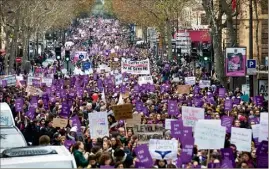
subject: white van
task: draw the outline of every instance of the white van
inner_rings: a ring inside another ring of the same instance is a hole
[[[1,154],[0,159],[0,168],[77,168],[75,160],[72,154],[63,146],[40,146],[36,147],[16,148],[6,150]]]
[[[8,104],[4,102],[3,102],[1,103],[0,104],[0,127],[11,127],[15,126],[15,121],[11,110]]]

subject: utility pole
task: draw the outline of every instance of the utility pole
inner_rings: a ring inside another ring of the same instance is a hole
[[[253,59],[253,9],[252,4],[253,0],[249,0],[249,59]],[[249,75],[249,83],[250,93],[250,97],[253,97],[254,96],[253,85],[253,75]]]

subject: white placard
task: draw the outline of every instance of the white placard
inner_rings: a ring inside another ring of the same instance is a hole
[[[219,149],[224,148],[225,137],[226,133],[226,127],[225,127],[218,125],[214,125],[201,122],[197,122],[195,128],[195,136],[194,134],[195,141],[195,145],[197,145],[199,150],[204,149]]]
[[[32,81],[35,80],[37,80],[41,82],[41,78],[39,77],[28,76],[27,82],[27,86],[28,85],[32,86],[33,85]]]
[[[124,58],[122,58],[121,61],[121,73],[125,73],[124,72],[132,74],[150,74],[150,63],[149,59],[138,61],[131,61]]]
[[[103,138],[105,136],[109,136],[108,123],[107,117],[107,113],[105,112],[95,112],[93,113],[89,113],[88,116],[90,128],[90,134],[91,138],[97,139],[98,138]]]
[[[171,121],[177,121],[177,119],[165,119],[165,129],[170,130],[171,130]]]
[[[122,78],[122,74],[119,74],[115,76],[115,85],[117,86],[121,84],[122,84],[123,80]]]
[[[169,159],[173,159],[173,160],[177,159],[178,141],[176,140],[166,140],[150,139],[149,142],[149,150],[151,155],[153,159],[164,159],[168,160]]]
[[[204,110],[205,112],[204,108],[198,108],[194,107],[182,106],[182,115],[183,125],[185,126],[189,126],[194,127],[196,122],[200,119],[204,119]]]
[[[268,140],[268,112],[262,112],[260,113],[260,117],[259,132],[259,137],[258,141],[261,142],[264,140]]]
[[[3,75],[5,76],[0,76],[0,86],[2,86],[2,80],[5,80],[7,82],[7,86],[15,86],[16,84],[16,75]]]
[[[252,134],[252,130],[250,129],[240,128],[232,127],[231,130],[231,144],[237,145],[236,146],[238,151],[242,151],[251,152],[251,148]]]
[[[153,84],[153,80],[152,76],[140,76],[138,79],[138,84],[140,85],[150,83],[148,84]]]
[[[196,82],[196,77],[185,77],[185,84],[188,85],[194,85]]]
[[[211,81],[209,80],[200,80],[199,83],[199,87],[202,88],[210,87],[211,85]]]
[[[259,136],[259,124],[255,124],[257,125],[251,125],[252,130],[253,138],[258,138]]]

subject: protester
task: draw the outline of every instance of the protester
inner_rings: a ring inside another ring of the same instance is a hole
[[[72,153],[79,168],[202,168],[268,168],[268,151],[264,147],[268,146],[268,131],[264,126],[268,125],[268,105],[264,102],[265,98],[261,96],[250,98],[242,92],[240,88],[230,91],[217,83],[216,78],[210,77],[204,70],[199,73],[188,61],[183,59],[180,65],[175,60],[161,61],[154,56],[152,49],[142,49],[128,44],[128,29],[117,20],[98,18],[80,19],[79,25],[70,28],[71,36],[66,38],[74,44],[70,46],[72,64],[77,66],[72,74],[61,72],[58,77],[59,70],[63,69],[63,63],[51,65],[47,67],[36,66],[27,76],[18,81],[16,87],[3,83],[0,89],[1,101],[9,104],[18,127],[24,135],[27,141],[35,145],[63,145]],[[117,119],[115,107],[127,104],[131,106],[131,111],[132,118],[127,117],[128,110],[121,114],[124,119]],[[131,64],[138,65],[133,71],[142,71],[146,74],[129,73]],[[93,66],[85,67],[86,61],[91,62]],[[91,36],[93,39],[92,44],[87,43]],[[57,121],[59,119],[63,120],[64,124]],[[92,32],[86,32],[92,27]],[[203,150],[203,145],[209,147]],[[203,112],[202,116],[195,116]],[[221,146],[218,139],[222,139]],[[192,114],[186,117],[186,113]],[[145,66],[148,62],[150,67]],[[204,121],[200,123],[199,119]]]

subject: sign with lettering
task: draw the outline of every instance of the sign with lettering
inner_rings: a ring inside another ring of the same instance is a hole
[[[114,106],[112,107],[113,111],[114,115],[115,115],[115,119],[117,120],[121,120],[132,119],[132,111],[133,107],[132,104],[123,104],[121,105]]]
[[[153,84],[153,80],[152,76],[140,76],[138,79],[138,84],[140,85],[145,84],[149,84],[147,83],[152,84]]]
[[[57,127],[64,128],[68,125],[68,119],[60,118],[53,118],[53,127]]]
[[[264,96],[265,100],[268,100],[268,80],[259,80],[258,83],[258,94],[262,94]]]
[[[217,149],[224,148],[224,144],[226,132],[226,128],[221,126],[219,122],[219,125],[201,122],[198,121],[196,124],[195,128],[195,132],[194,136],[195,140],[195,145],[197,145],[199,149]],[[210,121],[209,119],[208,121]]]
[[[202,88],[210,87],[211,85],[211,81],[209,80],[200,80],[199,83],[199,87]]]
[[[205,112],[204,108],[198,108],[194,107],[182,106],[182,115],[183,125],[186,126],[194,127],[196,122],[200,119],[204,119],[204,110]]]
[[[259,137],[258,141],[260,142],[264,141],[262,140],[268,141],[268,112],[262,112],[261,114],[260,112],[260,117],[259,132]]]
[[[162,159],[167,159],[165,160],[171,159],[175,160],[177,159],[178,141],[176,140],[164,140],[153,139],[149,140],[149,150],[151,155],[153,159],[157,159],[161,160]]]
[[[240,128],[232,127],[231,132],[231,144],[235,144],[237,148],[238,151],[242,151],[251,152],[251,148],[252,134],[252,130],[250,129]]]
[[[141,144],[148,144],[150,139],[163,139],[164,126],[161,124],[136,124],[135,126],[134,124],[133,130],[135,134],[138,138],[138,143]]]
[[[115,76],[115,85],[117,86],[121,84],[122,84],[123,80],[122,74],[119,74]]]
[[[151,168],[153,165],[153,160],[151,156],[147,145],[145,144],[143,144],[138,146],[134,149],[135,155],[136,153],[137,158],[143,167]]]
[[[180,94],[189,94],[190,92],[190,87],[192,86],[188,85],[178,85],[177,88],[177,93]]]
[[[143,115],[139,114],[133,114],[133,118],[132,119],[128,119],[125,121],[126,125],[126,127],[133,127],[135,125],[141,124],[141,116]]]
[[[103,138],[105,136],[109,136],[108,122],[107,117],[107,113],[105,112],[96,112],[94,113],[89,113],[88,115],[90,130],[90,134],[91,138],[97,139],[98,138]]]
[[[122,58],[121,63],[121,72],[124,73],[124,72],[132,74],[150,74],[150,64],[149,59],[138,61],[131,61],[124,58]]]
[[[196,82],[196,77],[185,77],[185,84],[188,85],[194,85]]]
[[[3,76],[0,76],[0,86],[4,85],[3,84],[4,81],[6,84],[6,86],[15,86],[16,84],[16,75],[7,75]]]

